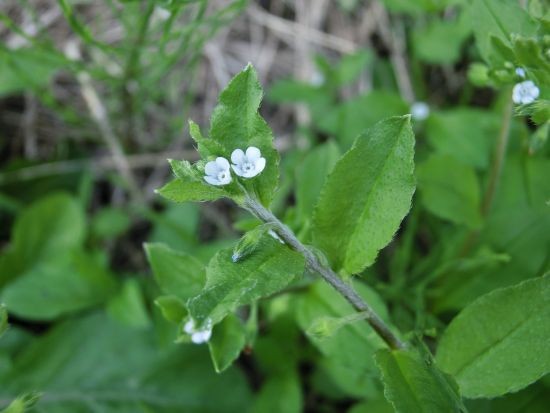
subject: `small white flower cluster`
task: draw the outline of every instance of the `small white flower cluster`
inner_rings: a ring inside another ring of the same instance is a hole
[[[417,101],[412,104],[410,108],[410,112],[413,119],[419,121],[425,120],[429,115],[430,113],[430,109],[427,103],[421,101]]]
[[[529,80],[526,80],[518,83],[514,86],[512,95],[512,99],[515,104],[529,104],[535,101],[538,97],[540,93],[539,89],[533,81]],[[515,71],[518,77],[525,78],[526,76],[526,71],[522,68],[518,67]]]
[[[213,161],[208,162],[205,166],[205,181],[212,185],[220,186],[229,184],[232,180],[230,170],[230,166],[237,175],[244,178],[251,178],[256,176],[262,172],[266,165],[266,159],[262,157],[259,149],[255,147],[248,147],[245,152],[240,149],[235,149],[231,155],[231,166],[227,159],[220,157]]]
[[[209,341],[212,334],[212,322],[209,318],[205,323],[204,328],[200,329],[196,328],[194,320],[190,319],[191,320],[187,321],[182,330],[187,334],[191,336],[191,341],[196,344],[201,344]]]

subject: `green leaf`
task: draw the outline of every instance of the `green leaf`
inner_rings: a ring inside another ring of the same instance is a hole
[[[17,218],[12,231],[11,246],[0,263],[0,287],[26,270],[31,268],[39,262],[51,261],[70,254],[81,246],[85,235],[85,218],[82,208],[75,199],[67,194],[61,193],[51,195],[36,202],[21,212]]]
[[[347,149],[352,145],[357,136],[380,121],[390,116],[397,115],[403,115],[409,112],[409,107],[398,95],[385,91],[378,91],[376,90],[369,93],[350,100],[340,105],[335,106],[332,110],[323,109],[319,113],[314,115],[320,129],[335,136],[342,148]]]
[[[216,372],[220,373],[226,370],[239,356],[246,342],[246,334],[245,327],[238,317],[233,314],[229,314],[221,323],[214,327],[212,336],[208,343],[211,356]]]
[[[449,156],[434,155],[417,167],[418,185],[424,206],[433,214],[457,224],[465,224],[471,228],[478,228],[482,223],[480,204],[480,186],[476,175],[473,169]]]
[[[426,132],[429,143],[439,154],[452,156],[463,163],[479,169],[484,169],[488,167],[494,140],[498,134],[500,125],[500,118],[497,114],[484,110],[468,108],[459,108],[434,113],[427,119]]]
[[[215,156],[223,156],[229,159],[233,150],[238,149],[246,150],[250,145],[259,148],[262,155],[266,160],[266,166],[261,174],[248,180],[242,179],[259,197],[263,205],[269,206],[278,182],[278,173],[279,156],[273,145],[273,136],[270,128],[258,112],[262,98],[263,92],[254,68],[249,64],[245,69],[234,77],[220,95],[219,102],[212,115],[211,120],[210,138],[220,143],[226,151]]]
[[[116,288],[116,284],[111,275],[95,258],[79,252],[65,257],[61,260],[50,262],[45,262],[30,269],[4,288],[1,297],[10,312],[20,317],[35,320],[51,320],[63,315],[98,305],[111,297]]]
[[[423,360],[414,350],[393,350],[384,349],[377,352],[375,356],[376,363],[381,371],[385,397],[393,404],[397,413],[416,413],[465,412],[458,391],[458,387],[452,378],[440,372],[431,360]]]
[[[475,35],[477,47],[486,62],[497,64],[503,63],[502,57],[498,51],[494,49],[494,45],[491,41],[491,36],[495,37],[501,41],[503,45],[510,47],[511,34],[534,35],[536,31],[536,26],[533,21],[518,2],[512,1],[490,0],[470,0],[468,9],[471,25]]]
[[[204,265],[194,257],[185,253],[175,251],[162,244],[156,244],[150,243],[144,245],[148,260],[153,270],[155,279],[164,293],[176,296],[184,302],[199,293],[203,288],[205,281],[205,272]]]
[[[302,392],[298,375],[295,372],[291,371],[285,374],[281,374],[272,376],[264,383],[255,401],[251,413],[277,413],[281,412],[290,413],[299,413],[303,411]]]
[[[0,97],[30,89],[37,89],[46,86],[54,73],[63,66],[63,60],[58,56],[48,51],[43,50],[38,47],[11,49],[0,47]]]
[[[155,303],[160,309],[165,319],[173,323],[180,324],[183,318],[187,316],[187,310],[183,301],[177,297],[172,295],[165,296],[161,296],[156,299]]]
[[[123,285],[119,294],[112,298],[108,305],[107,310],[110,315],[117,320],[129,326],[139,328],[144,328],[150,325],[150,319],[146,309],[144,299],[139,282],[135,279],[128,279]]]
[[[313,216],[313,236],[316,246],[320,247],[327,254],[335,268],[347,274],[358,273],[375,261],[378,251],[389,243],[399,227],[401,221],[410,209],[411,199],[415,189],[415,182],[413,173],[414,139],[409,116],[390,118],[380,122],[357,138],[354,145],[336,164],[325,184]]]
[[[217,323],[239,306],[251,303],[260,298],[276,293],[287,285],[297,276],[303,275],[305,263],[303,256],[293,251],[268,235],[264,235],[259,248],[247,258],[236,263],[232,261],[232,249],[222,250],[213,257],[206,269],[207,281],[201,293],[188,301],[188,307],[191,317],[199,323],[203,323],[206,319],[211,319],[213,324]]]
[[[550,402],[550,394],[548,391],[548,380],[544,379],[537,382],[525,389],[518,392],[494,399],[474,399],[467,402],[468,412],[473,413],[547,413]]]
[[[100,210],[99,212],[95,214],[91,223],[91,231],[94,236],[101,239],[113,239],[127,231],[130,226],[131,222],[130,218],[127,212],[118,208],[108,207]]]
[[[171,201],[178,202],[182,202],[193,201],[197,202],[210,201],[214,201],[227,195],[226,192],[218,188],[200,181],[191,179],[183,179],[179,178],[171,181],[156,191],[158,194]]]
[[[432,20],[429,24],[424,27],[416,29],[412,31],[412,38],[415,54],[422,60],[429,63],[438,64],[450,64],[456,62],[460,56],[462,45],[470,34],[470,27],[465,17],[465,13],[461,13],[459,17],[452,21],[436,19]]]
[[[481,297],[462,311],[450,324],[442,337],[437,354],[437,359],[442,369],[455,376],[464,395],[469,398],[486,397],[494,397],[519,390],[535,381],[550,371],[550,324],[548,320],[550,316],[550,276],[526,281],[518,285],[494,291]]]
[[[364,322],[358,322],[342,326],[330,336],[320,337],[313,335],[307,335],[308,339],[316,346],[325,358],[333,361],[344,367],[352,369],[362,376],[369,372],[375,371],[375,367],[371,357],[376,350],[384,347],[384,343],[376,333]],[[344,317],[354,313],[354,308],[341,296],[327,284],[322,281],[317,281],[310,286],[307,292],[296,297],[295,304],[296,318],[301,329],[306,332],[320,317]],[[353,285],[358,292],[373,308],[386,322],[388,318],[387,310],[381,297],[363,283],[357,282]],[[359,353],[362,357],[356,357]]]
[[[296,171],[296,206],[303,219],[309,220],[316,204],[320,193],[327,176],[338,159],[340,155],[340,150],[333,140],[313,148],[299,165]]]
[[[223,375],[218,375],[212,370],[206,346],[177,346],[161,347],[154,332],[150,330],[139,330],[123,325],[101,314],[93,314],[83,318],[59,324],[37,339],[28,347],[19,351],[10,371],[0,374],[0,400],[10,399],[30,388],[45,393],[36,406],[36,411],[47,413],[70,413],[79,412],[98,411],[124,413],[148,412],[163,413],[186,412],[235,412],[248,411],[251,397],[244,375],[236,369],[227,370]]]

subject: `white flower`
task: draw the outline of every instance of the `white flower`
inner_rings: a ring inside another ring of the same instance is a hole
[[[531,103],[536,100],[540,93],[539,88],[535,85],[533,81],[528,80],[516,84],[513,89],[513,93],[512,98],[514,103],[519,104],[527,104]]]
[[[191,341],[196,344],[201,344],[209,341],[212,334],[212,323],[209,318],[205,323],[205,327],[202,329],[196,329],[194,319],[189,319],[191,320],[187,321],[183,328],[184,332],[191,336]]]
[[[420,102],[415,102],[411,105],[410,109],[412,118],[415,120],[420,121],[424,120],[428,117],[430,113],[430,109],[428,105],[424,102],[418,101]]]
[[[215,161],[211,161],[206,164],[204,170],[206,174],[204,177],[205,181],[213,185],[219,186],[229,184],[232,180],[230,172],[230,165],[227,159],[222,157],[218,157]]]
[[[234,150],[231,155],[232,167],[235,173],[239,176],[246,178],[251,178],[261,173],[265,167],[266,163],[266,159],[262,157],[259,149],[255,147],[247,147],[246,153],[239,149]]]
[[[524,69],[520,67],[519,67],[515,69],[516,76],[517,75],[522,78],[525,78],[526,74]]]

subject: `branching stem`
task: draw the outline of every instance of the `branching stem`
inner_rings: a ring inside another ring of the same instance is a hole
[[[259,219],[265,223],[273,225],[274,229],[277,233],[291,248],[300,253],[305,257],[307,266],[313,271],[317,273],[348,301],[357,311],[365,313],[365,319],[376,332],[386,343],[390,348],[395,349],[405,348],[405,344],[394,334],[376,312],[372,308],[355,290],[352,286],[343,281],[329,266],[324,264],[313,252],[300,242],[290,228],[284,224],[270,211],[259,202],[247,194],[244,201],[244,207]]]

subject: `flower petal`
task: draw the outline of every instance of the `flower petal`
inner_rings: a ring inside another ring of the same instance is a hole
[[[241,164],[244,160],[245,155],[242,149],[236,149],[232,152],[231,157],[231,161],[235,164]]]
[[[254,176],[255,176],[261,173],[264,169],[266,165],[266,159],[262,157],[255,161],[255,172]]]
[[[245,173],[243,171],[240,166],[240,164],[236,165],[231,165],[231,166],[233,170],[238,176],[245,177]]]
[[[255,163],[261,156],[261,153],[259,149],[255,147],[251,146],[252,147],[248,147],[246,151],[246,156],[251,163]]]
[[[188,334],[192,334],[194,331],[194,322],[191,318],[189,321],[187,321],[183,328],[184,332]]]
[[[222,157],[217,157],[215,162],[221,170],[229,170],[230,165],[228,160]]]
[[[217,178],[212,176],[206,175],[205,177],[204,175],[204,180],[208,183],[212,185],[218,186],[223,185]]]
[[[205,165],[204,170],[207,176],[208,175],[215,176],[218,172],[219,168],[216,162],[214,161],[210,161]]]

